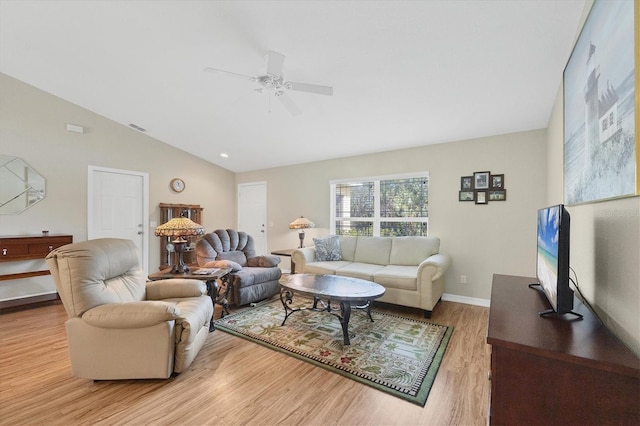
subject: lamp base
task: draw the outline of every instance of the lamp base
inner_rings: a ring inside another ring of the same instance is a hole
[[[187,264],[185,264],[180,258],[180,263],[173,266],[171,271],[169,272],[172,274],[186,274],[191,271]]]
[[[304,243],[305,233],[302,231],[303,232],[299,232],[299,236],[300,244],[299,248],[304,248]]]
[[[189,273],[190,269],[183,259],[183,254],[185,250],[186,241],[181,241],[177,240],[173,242],[176,252],[178,256],[177,262],[173,266],[170,273],[175,274],[184,274]]]

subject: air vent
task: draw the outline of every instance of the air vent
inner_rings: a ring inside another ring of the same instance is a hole
[[[135,124],[132,123],[128,125],[130,127],[141,132],[146,132],[146,129],[143,128]]]

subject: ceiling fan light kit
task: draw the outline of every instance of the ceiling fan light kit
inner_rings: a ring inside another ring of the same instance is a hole
[[[265,89],[272,91],[288,112],[293,115],[299,115],[301,111],[285,92],[288,91],[297,91],[328,96],[333,96],[333,87],[306,83],[286,81],[282,72],[285,56],[277,52],[271,50],[267,52],[267,70],[265,75],[253,76],[215,68],[207,67],[205,71],[224,74],[230,76],[256,82],[260,85],[255,91],[262,94]]]

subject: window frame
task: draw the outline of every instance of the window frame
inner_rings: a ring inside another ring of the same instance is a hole
[[[380,182],[387,180],[418,178],[426,178],[429,186],[430,182],[429,171],[376,176],[347,178],[330,180],[330,227],[329,231],[331,235],[336,235],[336,224],[338,221],[361,222],[373,222],[373,236],[380,236],[381,226],[381,222],[407,222],[426,223],[427,236],[430,230],[428,211],[426,217],[381,217],[380,198]],[[336,188],[338,184],[356,184],[366,182],[374,182],[374,212],[373,217],[337,217],[336,212]]]

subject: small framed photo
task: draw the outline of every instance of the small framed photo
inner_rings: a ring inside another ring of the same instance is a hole
[[[506,189],[498,190],[493,190],[493,189],[489,191],[489,200],[492,201],[506,201]]]
[[[475,201],[475,195],[473,190],[462,190],[464,191],[459,191],[459,201]]]
[[[491,183],[491,188],[494,189],[502,189],[505,187],[504,182],[504,174],[499,174],[495,175],[491,175],[490,179]]]
[[[489,170],[484,172],[474,172],[473,180],[474,182],[474,189],[488,189],[489,187],[489,182],[490,174]]]
[[[461,190],[464,191],[472,190],[473,188],[473,176],[463,176],[465,177],[461,177]]]
[[[476,197],[475,198],[475,204],[488,204],[488,197],[487,190],[476,190],[475,193]]]

